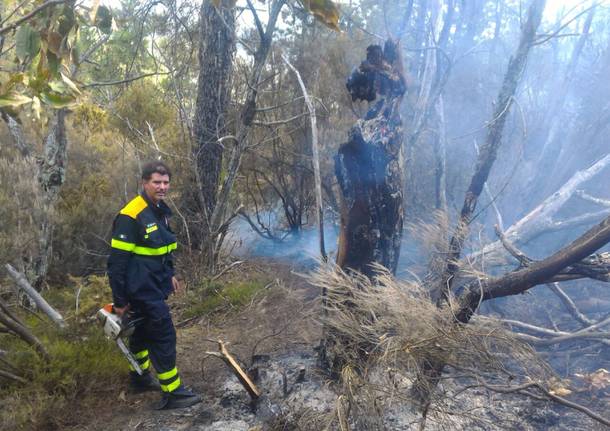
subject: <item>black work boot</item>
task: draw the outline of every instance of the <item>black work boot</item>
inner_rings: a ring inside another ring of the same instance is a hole
[[[138,393],[149,391],[160,391],[161,389],[160,385],[158,381],[149,371],[145,371],[143,375],[139,375],[134,371],[130,371],[130,387],[133,392]]]
[[[202,401],[201,395],[196,394],[182,386],[178,388],[171,392],[164,393],[162,398],[158,405],[154,407],[157,410],[163,410],[183,408],[192,406]]]

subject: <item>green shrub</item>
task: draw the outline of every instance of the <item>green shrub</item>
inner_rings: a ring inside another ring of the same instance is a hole
[[[102,329],[95,317],[96,311],[109,301],[109,290],[104,277],[92,277],[85,283],[73,278],[74,288],[52,289],[46,299],[61,312],[69,326],[62,331],[36,315],[21,316],[25,323],[40,340],[48,351],[50,358],[48,363],[41,359],[36,352],[20,340],[7,334],[0,334],[0,344],[7,353],[6,359],[16,367],[28,383],[12,383],[4,386],[0,398],[0,429],[60,429],[79,422],[75,412],[89,411],[78,406],[94,404],[116,389],[120,382],[126,379],[128,371],[127,363],[115,344],[104,336]],[[75,308],[75,297],[80,288],[78,314]]]

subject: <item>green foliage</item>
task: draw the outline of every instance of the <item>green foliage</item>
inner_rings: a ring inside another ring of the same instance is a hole
[[[169,125],[175,124],[175,112],[173,108],[158,85],[148,80],[141,80],[128,88],[117,101],[116,106],[116,112],[121,118],[117,119],[113,119],[113,124],[126,136],[130,137],[134,143],[140,143],[143,138],[149,138],[149,130],[148,125],[151,126],[159,143],[165,142],[166,138],[171,139],[171,136],[163,136],[163,128]]]
[[[0,429],[36,429],[61,428],[73,421],[72,414],[81,406],[107,396],[108,388],[116,388],[120,381],[126,378],[128,371],[127,363],[115,345],[104,337],[103,332],[94,316],[97,310],[110,299],[106,280],[102,277],[91,277],[86,281],[73,279],[74,287],[52,290],[46,298],[61,311],[70,326],[63,332],[36,316],[25,316],[26,323],[47,348],[51,359],[49,363],[45,363],[36,353],[19,340],[5,334],[0,336],[0,343],[9,353],[6,359],[16,366],[27,380],[27,384],[16,383],[4,387],[1,398]],[[79,295],[79,308],[77,313],[74,307],[77,291]]]
[[[35,30],[32,26],[27,23],[19,28],[16,34],[15,41],[16,56],[22,63],[34,57],[39,51],[41,38],[39,32]]]
[[[263,290],[265,286],[264,281],[246,281],[230,282],[226,284],[206,281],[203,285],[188,294],[188,308],[184,310],[183,315],[186,318],[212,314],[224,310],[243,307],[252,301],[255,295]]]
[[[105,34],[111,34],[113,18],[109,8],[102,6],[94,8],[94,14],[81,13],[71,1],[64,4],[51,5],[18,26],[14,36],[15,55],[17,66],[14,70],[4,68],[0,73],[0,108],[14,109],[31,101],[35,116],[40,117],[41,103],[57,109],[72,106],[77,102],[80,91],[72,79],[67,76],[71,74],[70,70],[78,61],[78,55],[74,48],[79,38],[80,25],[96,27]],[[26,14],[26,10],[21,10],[22,4],[13,11],[15,21],[22,15]]]

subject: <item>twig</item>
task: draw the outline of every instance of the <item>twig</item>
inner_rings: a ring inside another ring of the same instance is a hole
[[[151,73],[144,74],[121,80],[116,81],[96,82],[90,83],[83,86],[83,88],[97,87],[104,86],[109,86],[132,82],[136,80],[142,79],[148,77],[162,75],[167,75],[172,72],[153,72]]]
[[[483,387],[491,391],[505,394],[514,393],[518,393],[530,396],[530,393],[524,390],[532,388],[537,389],[550,399],[565,406],[579,411],[585,414],[591,418],[607,426],[610,426],[610,420],[599,415],[586,407],[582,405],[568,400],[552,393],[541,384],[538,382],[530,382],[520,385],[512,387],[508,386],[492,385],[478,380],[477,384],[470,385],[468,388]]]
[[[1,377],[15,381],[23,384],[27,383],[27,380],[23,378],[5,370],[0,369],[0,377]]]
[[[534,261],[527,256],[508,241],[498,225],[495,225],[494,227],[496,235],[497,235],[505,249],[514,257],[520,262],[521,266],[525,267],[530,265]]]
[[[218,273],[211,278],[210,281],[214,281],[218,279],[226,273],[235,267],[245,262],[243,261],[235,261],[224,268]]]
[[[9,25],[0,29],[0,36],[18,27],[22,23],[30,19],[39,13],[47,8],[58,4],[67,3],[68,0],[49,0],[36,8],[31,12]]]

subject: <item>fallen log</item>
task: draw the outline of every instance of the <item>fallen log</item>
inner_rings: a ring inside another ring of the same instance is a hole
[[[34,302],[38,308],[42,310],[50,319],[62,329],[66,327],[66,323],[60,313],[55,310],[30,284],[24,275],[9,264],[5,264],[5,267],[11,277],[15,282],[19,289],[23,290]]]

